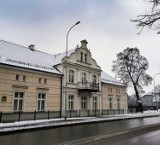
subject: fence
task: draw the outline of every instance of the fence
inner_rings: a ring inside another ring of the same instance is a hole
[[[18,122],[26,120],[33,120],[48,119],[61,118],[61,111],[49,111],[49,110],[46,112],[36,112],[38,111],[30,112],[24,112],[18,111],[20,112],[6,113],[5,111],[5,113],[1,111],[0,114],[0,123],[5,122],[13,122],[18,121]],[[67,118],[80,117],[87,117],[98,116],[109,115],[124,114],[124,111],[126,110],[122,109],[117,110],[111,109],[113,110],[68,110],[66,113]]]

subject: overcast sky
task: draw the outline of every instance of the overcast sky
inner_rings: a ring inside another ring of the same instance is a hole
[[[112,61],[116,59],[116,54],[128,47],[137,47],[140,51],[141,55],[145,56],[149,62],[149,68],[147,72],[152,76],[160,71],[160,65],[159,58],[160,60],[159,40],[160,36],[154,31],[146,29],[139,35],[136,35],[139,31],[130,20],[136,18],[137,14],[142,14],[150,7],[142,0],[24,0],[0,0],[0,39],[16,43],[25,46],[32,44],[39,50],[51,53],[59,53],[65,51],[66,41],[66,34],[70,27],[78,21],[82,22],[73,29],[72,30],[69,35],[69,49],[75,48],[77,44],[80,45],[80,41],[84,39],[88,40],[88,47],[91,51],[93,57],[101,67],[102,70],[114,77],[114,75],[111,70]],[[148,87],[144,87],[146,92],[153,89],[153,84]],[[160,75],[156,77],[156,85],[160,80]]]

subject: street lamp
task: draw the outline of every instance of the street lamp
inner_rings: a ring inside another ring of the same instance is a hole
[[[66,57],[65,61],[66,71],[65,75],[66,73],[65,80],[65,116],[64,114],[65,118],[66,121],[67,117],[67,64],[68,50],[68,39],[69,33],[73,27],[74,27],[80,23],[80,21],[79,21],[72,26],[70,28],[67,33],[66,38]]]
[[[153,78],[153,83],[154,87],[153,85],[154,89],[153,92],[155,99],[157,112],[158,110],[158,101],[156,96],[155,87],[155,77],[158,75],[160,75],[160,73],[158,73],[154,75]]]

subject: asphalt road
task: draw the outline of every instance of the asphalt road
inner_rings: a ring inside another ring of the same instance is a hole
[[[90,138],[88,138],[71,142],[70,142],[63,144],[59,144],[62,145],[160,145],[160,124],[152,124],[154,125],[149,125],[141,127],[133,128],[135,129],[130,129],[127,131],[123,131],[115,133],[109,135],[97,136]]]
[[[126,120],[107,122],[92,124],[80,125],[61,127],[57,128],[53,128],[42,130],[33,131],[27,132],[22,132],[6,135],[0,136],[0,145],[55,145],[59,144],[68,145],[72,144],[73,145],[106,145],[110,145],[123,142],[124,141],[131,138],[150,132],[160,129],[160,117],[153,117],[149,118],[145,118],[137,119]],[[144,126],[148,126],[148,128],[144,128]]]

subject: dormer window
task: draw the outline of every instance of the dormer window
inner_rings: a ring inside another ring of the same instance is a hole
[[[87,54],[85,54],[85,63],[87,63]]]
[[[80,57],[82,63],[83,61],[83,52],[81,52],[81,59]]]

